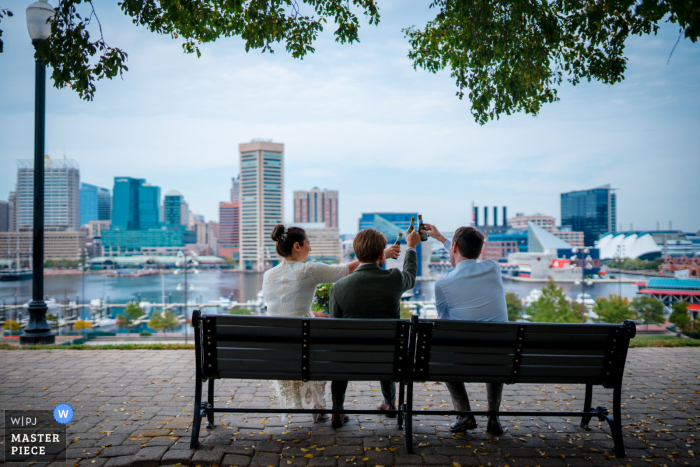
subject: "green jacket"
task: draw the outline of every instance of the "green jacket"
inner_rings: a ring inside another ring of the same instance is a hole
[[[370,264],[362,265],[350,275],[340,280],[333,285],[330,292],[330,314],[332,318],[377,319],[400,319],[400,297],[406,291],[414,287],[417,270],[417,259],[415,251],[407,251],[404,261],[403,271],[396,269],[382,270],[377,264]]]

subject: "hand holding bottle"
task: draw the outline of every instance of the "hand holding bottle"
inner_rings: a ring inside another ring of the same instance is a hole
[[[405,238],[406,238],[407,247],[410,248],[416,248],[418,244],[420,244],[421,240],[420,235],[415,229],[411,233],[407,234]]]
[[[439,231],[436,226],[431,224],[425,223],[424,228],[421,232],[426,234],[430,237],[434,238],[440,242],[440,243],[444,243],[447,239]]]
[[[393,245],[384,250],[385,258],[388,259],[395,259],[399,257],[401,250],[399,245]]]

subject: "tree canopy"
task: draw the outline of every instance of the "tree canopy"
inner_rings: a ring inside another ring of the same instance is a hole
[[[533,322],[572,323],[581,322],[580,312],[576,313],[573,309],[562,288],[558,287],[554,281],[550,279],[547,284],[542,289],[542,295],[534,302],[529,305],[527,311],[532,317]]]
[[[682,35],[696,43],[700,32],[700,1],[686,0],[434,0],[430,6],[437,11],[436,17],[422,28],[413,26],[403,29],[410,47],[408,55],[414,66],[433,72],[448,69],[457,86],[458,98],[469,97],[473,118],[480,124],[517,112],[537,115],[543,104],[558,101],[558,88],[565,80],[575,85],[582,80],[597,81],[612,85],[624,79],[628,58],[623,54],[629,36],[655,34],[663,21],[677,24]],[[328,22],[332,22],[337,43],[359,42],[359,14],[363,14],[371,26],[380,23],[378,0],[120,0],[118,5],[134,24],[155,33],[182,40],[183,51],[201,56],[199,45],[227,37],[239,37],[245,41],[245,50],[258,49],[272,53],[274,44],[282,44],[292,57],[302,59],[314,50],[313,44]],[[51,77],[56,88],[71,87],[86,101],[94,98],[96,80],[124,75],[128,56],[125,50],[107,44],[92,0],[61,0],[52,24],[52,36],[39,45],[37,55],[53,68]],[[13,14],[6,9],[0,9],[0,19]]]

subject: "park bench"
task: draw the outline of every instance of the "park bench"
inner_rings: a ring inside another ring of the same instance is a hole
[[[581,427],[590,432],[589,421],[594,417],[609,424],[613,437],[616,455],[623,458],[625,454],[621,423],[621,397],[623,373],[630,339],[637,333],[633,320],[620,324],[491,323],[445,320],[421,320],[413,319],[410,354],[415,355],[412,381],[496,383],[571,384],[585,384],[583,411],[499,411],[498,415],[513,417],[524,416],[546,416],[581,417]],[[613,389],[612,417],[605,406],[592,407],[593,385]],[[412,427],[412,383],[407,385],[406,436],[410,438]],[[419,415],[496,415],[487,411],[472,412],[420,410]]]
[[[448,415],[469,413],[478,416],[496,414],[486,411],[413,411],[413,382],[434,381],[458,381],[484,383],[586,384],[586,392],[582,411],[519,411],[497,412],[502,416],[581,416],[581,426],[586,429],[591,418],[607,421],[612,431],[616,454],[621,457],[625,455],[620,416],[622,380],[629,341],[635,334],[635,325],[630,320],[621,325],[595,324],[493,323],[444,320],[369,320],[293,318],[216,315],[203,315],[196,309],[192,321],[195,330],[196,364],[195,408],[190,448],[196,448],[202,419],[206,416],[209,429],[214,428],[214,413],[321,413],[313,409],[265,408],[248,407],[224,408],[214,406],[214,380],[221,378],[264,380],[377,381],[390,379],[400,383],[398,394],[398,410],[387,412],[397,415],[398,428],[405,430],[407,452],[412,453],[412,417],[419,415]],[[592,407],[592,388],[594,384],[613,389],[613,418],[604,406]],[[370,414],[388,414],[377,410],[323,410],[327,413]],[[202,401],[202,385],[208,381],[207,402]]]

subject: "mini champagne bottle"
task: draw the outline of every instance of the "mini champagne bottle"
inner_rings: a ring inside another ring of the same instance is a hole
[[[399,232],[398,236],[394,245],[400,245],[401,240],[403,235],[403,233]]]
[[[420,236],[422,242],[427,241],[428,237],[426,233],[422,233],[421,231],[425,230],[425,226],[423,222],[422,214],[418,214],[418,217],[419,225],[418,229]]]
[[[415,217],[411,217],[411,222],[407,232],[407,234],[411,234],[414,230]]]

